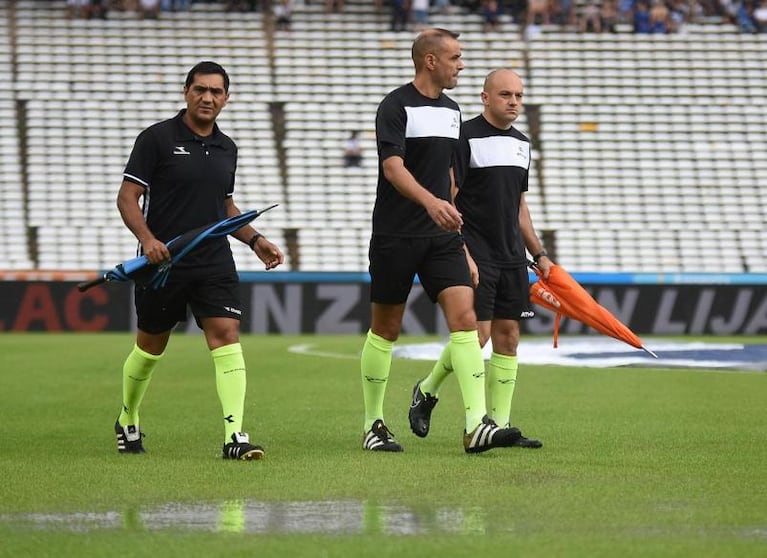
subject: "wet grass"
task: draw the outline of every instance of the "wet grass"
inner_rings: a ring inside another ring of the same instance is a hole
[[[409,433],[406,411],[413,383],[428,370],[429,362],[394,361],[385,408],[387,422],[406,449],[403,454],[373,455],[360,449],[362,410],[357,355],[362,337],[244,336],[243,340],[249,371],[246,429],[268,452],[263,462],[231,463],[218,458],[222,439],[212,365],[201,336],[175,335],[148,392],[141,415],[147,455],[116,455],[111,427],[119,406],[120,368],[133,340],[131,334],[3,334],[0,338],[0,542],[0,556],[286,556],[764,556],[767,552],[767,416],[767,375],[693,370],[609,369],[526,366],[519,371],[513,421],[545,443],[543,450],[500,450],[467,457],[461,447],[462,415],[457,385],[451,379],[442,392],[430,436],[422,441]],[[287,348],[305,343],[349,358],[293,354]]]

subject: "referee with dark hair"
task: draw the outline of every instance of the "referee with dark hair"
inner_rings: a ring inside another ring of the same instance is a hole
[[[464,450],[469,454],[513,443],[513,430],[500,428],[485,417],[484,368],[473,305],[473,282],[459,230],[462,224],[461,216],[451,202],[451,168],[460,131],[460,109],[442,90],[456,87],[459,73],[464,67],[458,35],[447,30],[434,28],[425,30],[416,37],[412,47],[415,76],[413,81],[390,92],[379,105],[376,120],[376,132],[379,160],[377,192],[372,221],[373,230],[369,250],[371,286],[371,324],[361,353],[361,371],[364,403],[363,450],[397,452],[403,450],[384,422],[383,405],[390,369],[393,345],[400,333],[406,302],[416,274],[431,301],[439,303],[444,313],[450,333],[450,340],[443,355],[457,376],[465,408]],[[418,411],[428,404],[416,388],[412,404]]]
[[[173,118],[151,125],[138,135],[126,166],[117,201],[122,220],[139,241],[139,253],[145,255],[153,265],[170,260],[166,242],[187,231],[241,214],[233,199],[237,154],[236,144],[218,128],[216,119],[229,100],[229,78],[223,67],[213,61],[202,61],[188,72],[183,90],[186,107]],[[119,453],[144,453],[139,408],[154,371],[166,348],[173,328],[186,319],[188,306],[203,331],[215,368],[217,392],[221,403],[224,429],[223,458],[249,460],[264,457],[263,448],[252,443],[242,427],[246,386],[246,371],[239,335],[241,308],[238,291],[238,277],[228,239],[220,236],[206,241],[173,266],[166,285],[158,289],[135,286],[135,304],[138,322],[136,342],[123,366],[122,409],[114,425]],[[283,263],[284,257],[279,248],[248,224],[231,235],[248,245],[269,270]]]

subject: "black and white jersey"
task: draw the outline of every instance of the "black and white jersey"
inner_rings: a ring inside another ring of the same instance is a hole
[[[441,199],[450,200],[450,172],[460,131],[460,111],[457,103],[444,94],[435,100],[420,94],[413,84],[409,83],[392,91],[383,99],[378,108],[376,119],[376,133],[379,162],[377,193],[373,214],[373,233],[400,236],[435,236],[447,234],[435,224],[423,207],[403,196],[396,189],[383,175],[382,162],[393,155],[402,157],[406,168],[422,186]]]
[[[148,227],[159,240],[166,242],[185,232],[227,218],[225,200],[233,195],[237,157],[237,148],[234,142],[215,126],[212,136],[198,137],[183,122],[184,109],[173,118],[149,126],[138,135],[124,172],[124,179],[144,187],[143,210]],[[206,241],[179,262],[178,267],[185,268],[208,266],[218,266],[223,271],[234,269],[234,263],[227,238],[219,238]]]
[[[455,201],[464,221],[462,229],[467,245],[475,261],[503,267],[513,267],[526,265],[525,248],[519,225],[519,207],[522,193],[527,191],[531,152],[529,139],[513,127],[508,130],[501,130],[490,124],[480,115],[462,124],[454,172],[459,190]]]

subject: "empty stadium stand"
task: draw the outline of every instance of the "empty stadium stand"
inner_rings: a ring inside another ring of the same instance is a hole
[[[232,76],[231,98],[218,123],[241,147],[236,199],[243,210],[280,203],[257,224],[287,251],[289,270],[364,271],[367,267],[367,247],[377,174],[374,115],[382,95],[413,77],[409,51],[414,33],[388,31],[388,17],[363,0],[347,2],[345,13],[325,14],[319,3],[297,5],[291,31],[273,31],[268,13],[227,13],[214,3],[195,3],[191,12],[162,14],[158,20],[142,20],[131,14],[113,12],[107,20],[64,20],[64,1],[0,0],[0,66],[11,78],[11,93],[0,100],[0,120],[5,131],[0,159],[0,270],[102,269],[133,255],[137,244],[121,222],[114,202],[122,170],[136,134],[148,124],[168,117],[181,107],[184,72],[201,59],[217,59]],[[461,31],[466,68],[453,95],[468,118],[481,111],[479,95],[486,72],[500,66],[516,68],[525,81],[527,111],[517,125],[533,139],[535,149],[528,199],[536,226],[546,234],[559,262],[573,271],[767,272],[767,193],[762,185],[767,167],[767,37],[741,34],[732,26],[689,25],[685,34],[644,36],[627,33],[588,35],[549,29],[525,41],[511,21],[499,32],[483,33],[479,15],[459,10],[431,16],[431,24]],[[351,130],[359,130],[364,152],[362,167],[345,168],[342,159],[344,141]],[[232,242],[240,270],[262,268],[243,244]]]

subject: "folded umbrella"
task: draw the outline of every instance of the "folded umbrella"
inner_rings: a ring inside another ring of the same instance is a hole
[[[548,279],[544,279],[543,273],[537,265],[531,263],[530,266],[538,277],[537,281],[530,285],[530,295],[531,301],[555,313],[554,348],[558,346],[558,336],[561,317],[564,316],[582,322],[598,332],[624,342],[634,347],[645,351],[657,359],[656,354],[645,347],[640,338],[608,310],[597,302],[565,269],[555,263],[551,266]]]
[[[134,281],[140,284],[145,284],[155,289],[164,286],[167,280],[171,267],[199,245],[206,240],[231,234],[246,225],[265,212],[277,206],[277,203],[260,210],[252,210],[191,230],[176,237],[166,243],[171,256],[171,260],[158,264],[153,264],[143,255],[124,261],[95,279],[78,284],[78,289],[82,292],[94,286],[110,281]]]

